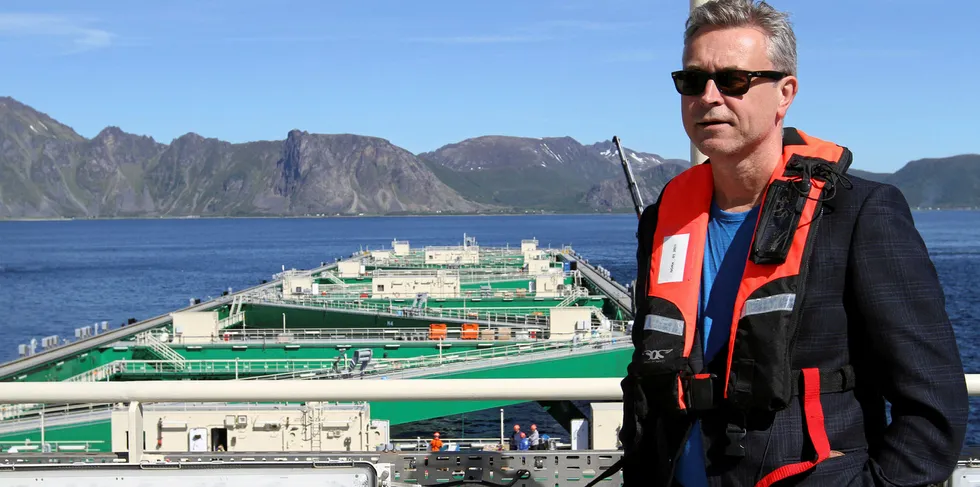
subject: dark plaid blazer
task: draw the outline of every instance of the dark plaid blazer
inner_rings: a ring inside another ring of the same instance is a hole
[[[964,442],[968,411],[967,391],[960,356],[945,308],[945,298],[935,270],[902,193],[894,187],[850,176],[851,190],[839,185],[836,196],[827,202],[817,230],[793,360],[794,368],[817,367],[831,371],[851,363],[856,373],[856,390],[821,396],[830,448],[844,454],[824,461],[808,472],[788,479],[776,485],[825,486],[918,486],[945,481],[954,469]],[[792,406],[777,413],[769,429],[749,430],[744,442],[746,457],[727,470],[709,472],[709,483],[716,486],[750,486],[781,465],[813,459],[802,414],[802,402],[795,398]],[[670,466],[673,452],[653,450],[623,466],[627,486],[656,485]],[[638,291],[642,293],[657,215],[655,204],[644,210],[638,230]],[[638,299],[636,327],[643,324],[642,299]],[[885,401],[891,403],[891,423],[886,420]],[[625,404],[625,421],[632,421],[630,404]]]

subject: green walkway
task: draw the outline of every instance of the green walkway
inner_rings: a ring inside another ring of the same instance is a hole
[[[443,374],[434,374],[425,378],[469,379],[490,378],[496,379],[519,378],[585,378],[624,377],[633,351],[633,347],[583,355],[553,358],[477,370]],[[371,402],[371,419],[384,419],[394,425],[516,404],[527,401],[422,401],[418,402]]]

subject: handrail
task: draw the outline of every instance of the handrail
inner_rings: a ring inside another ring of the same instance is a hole
[[[3,445],[9,445],[14,449],[10,451],[18,453],[25,453],[39,450],[44,451],[46,446],[56,451],[73,451],[88,452],[93,445],[107,443],[102,440],[76,440],[54,441],[45,441],[43,445],[39,442],[31,442],[27,440],[18,441],[14,440],[8,441],[0,440]]]
[[[145,361],[117,360],[68,379],[63,382],[95,382],[103,379],[107,381],[116,374],[137,374],[222,373],[249,374],[258,370],[266,371],[286,371],[242,378],[242,380],[281,380],[334,379],[348,377],[352,374],[353,360],[337,357],[330,359],[243,359],[187,360],[182,371],[173,370],[168,361]],[[362,376],[369,378],[373,376],[397,377],[402,375],[416,373],[424,369],[460,364],[481,365],[480,359],[523,359],[531,355],[546,358],[556,352],[613,345],[630,346],[629,340],[622,337],[602,337],[577,341],[542,341],[458,352],[445,352],[409,358],[374,359]],[[16,418],[35,414],[44,405],[39,403],[25,404],[0,404],[0,419]]]
[[[391,292],[384,296],[374,296],[369,284],[363,285],[351,285],[338,291],[335,284],[320,284],[318,293],[287,293],[285,299],[301,299],[323,301],[379,300],[398,299],[405,301],[412,301],[416,299],[416,293],[406,292],[404,296],[394,297],[389,296]],[[541,298],[540,300],[565,298],[565,295],[553,296],[538,296],[536,292],[530,292],[523,288],[496,288],[487,293],[480,289],[461,289],[458,294],[454,292],[441,294],[428,293],[428,299],[450,299],[457,300],[461,299],[516,298],[528,299]],[[568,295],[580,298],[592,297],[597,299],[606,298],[603,294],[590,295],[586,287],[578,287]],[[485,279],[463,284],[469,285],[486,283]],[[246,297],[252,299],[262,296],[256,293]]]
[[[116,374],[140,374],[223,373],[248,374],[261,371],[270,373],[259,377],[271,379],[275,376],[292,378],[300,374],[327,372],[332,371],[337,366],[337,377],[347,370],[346,363],[343,371],[340,367],[344,357],[317,359],[232,359],[186,360],[182,371],[174,370],[168,360],[123,360],[115,361],[106,365],[114,365]],[[534,354],[547,351],[563,350],[621,342],[628,347],[629,341],[624,338],[612,337],[577,341],[542,341],[486,348],[456,353],[451,353],[444,350],[440,353],[407,358],[374,358],[371,363],[375,365],[370,371],[382,369],[386,371],[415,369],[438,366],[459,361],[472,361],[521,355]],[[448,344],[442,348],[448,349]]]
[[[558,307],[567,307],[577,300],[581,298],[589,296],[588,292],[581,288],[577,288],[556,306]],[[594,312],[597,308],[593,307]]]
[[[594,341],[583,343],[576,347],[567,347],[538,350],[531,353],[518,353],[497,357],[491,357],[481,361],[476,361],[472,358],[460,357],[455,354],[450,354],[439,364],[428,364],[424,366],[394,370],[379,368],[367,369],[364,373],[364,379],[379,378],[386,380],[398,378],[404,379],[411,378],[423,378],[432,374],[438,374],[492,367],[532,360],[539,360],[600,351],[605,352],[628,348],[632,345],[628,340]],[[352,371],[348,376],[354,376]]]
[[[343,377],[350,368],[351,359],[347,359],[342,368],[338,357],[326,359],[240,359],[184,360],[180,369],[174,367],[173,362],[166,360],[145,361],[117,360],[100,366],[64,380],[63,382],[91,382],[108,381],[118,374],[164,374],[197,373],[250,374],[260,371],[267,374],[246,378],[252,380],[275,380]],[[587,339],[579,342],[565,341],[539,341],[530,345],[526,342],[456,353],[438,353],[403,359],[375,359],[373,367],[366,370],[367,375],[401,373],[418,370],[422,368],[473,361],[483,358],[500,358],[555,351],[590,344],[616,343],[617,337],[596,339]],[[0,404],[0,420],[22,416],[40,408],[43,404]],[[450,346],[451,342],[440,342],[440,350]],[[625,339],[622,344],[629,345]]]
[[[514,308],[510,307],[450,308],[413,308],[409,306],[397,307],[393,304],[377,303],[366,303],[362,301],[321,301],[313,299],[296,298],[277,300],[259,297],[253,297],[248,300],[252,304],[277,305],[295,305],[337,310],[384,314],[394,317],[419,317],[439,319],[450,318],[464,320],[484,321],[489,323],[508,324],[539,325],[546,326],[548,309],[529,307]],[[511,311],[508,313],[486,310],[499,310]],[[555,298],[540,298],[540,300],[551,299],[561,299],[560,296]],[[413,298],[400,298],[407,302]],[[518,314],[523,310],[527,314]]]
[[[425,387],[419,387],[419,379],[328,381],[271,381],[260,387],[249,381],[174,381],[166,387],[159,387],[159,381],[111,382],[85,384],[0,382],[0,396],[9,402],[21,403],[66,402],[236,402],[369,401],[497,400],[531,401],[538,400],[571,400],[622,401],[621,378],[571,378],[509,379],[425,379]],[[980,374],[966,374],[968,392],[973,396],[980,395]]]
[[[371,366],[356,375],[366,377],[380,375],[392,377],[411,372],[454,364],[472,363],[477,366],[484,364],[480,359],[495,359],[524,358],[530,355],[540,356],[552,352],[590,348],[603,348],[607,345],[621,345],[625,347],[631,346],[630,341],[623,337],[602,337],[595,339],[587,339],[579,341],[545,341],[494,347],[460,352],[444,351],[440,353],[407,358],[381,359],[372,359]],[[354,373],[351,366],[353,360],[347,359],[342,369],[338,360],[334,359],[329,368],[321,370],[298,370],[285,373],[252,377],[247,380],[276,380],[345,378]]]
[[[328,270],[320,273],[319,277],[323,277],[327,279],[333,283],[333,284],[342,286],[347,288],[347,283],[341,279],[333,273]]]
[[[217,326],[219,330],[232,326],[236,325],[245,321],[245,312],[238,312],[223,319],[218,321]]]
[[[175,343],[194,345],[205,339],[212,343],[263,341],[275,340],[284,343],[291,343],[299,341],[327,340],[331,341],[348,340],[429,341],[430,328],[416,327],[387,327],[385,328],[294,328],[284,331],[280,328],[253,328],[225,330],[218,336],[177,335]],[[548,331],[547,327],[529,328],[511,328],[506,338],[519,339],[541,339],[548,338]],[[481,328],[484,330],[493,331],[496,338],[488,338],[485,340],[500,340],[500,334],[506,327],[491,325]],[[464,331],[458,328],[446,328],[447,335],[458,338]],[[531,331],[535,332],[534,338],[524,337]]]
[[[0,396],[11,402],[228,402],[248,401],[252,402],[353,401],[508,400],[622,400],[619,378],[605,379],[585,378],[563,379],[543,379],[427,379],[424,387],[419,387],[419,381],[414,379],[378,381],[371,380],[317,381],[270,381],[259,387],[248,381],[174,381],[163,387],[156,381],[105,382],[86,384],[45,382],[35,383],[0,382]]]
[[[63,382],[96,382],[104,380],[109,380],[118,366],[113,365],[120,361],[117,360],[100,366],[81,373],[64,380]]]
[[[19,426],[39,422],[41,413],[43,410],[46,423],[51,426],[57,426],[79,422],[79,418],[97,419],[102,417],[113,409],[114,403],[87,403],[52,406],[39,403],[37,408],[25,410],[23,414],[0,422],[0,434],[17,431]]]
[[[447,270],[444,264],[425,264],[417,267],[413,266],[404,266],[408,268],[387,269],[383,270],[378,269],[370,271],[362,276],[362,280],[351,283],[339,278],[335,281],[331,276],[322,275],[314,277],[327,279],[333,283],[321,285],[367,285],[371,283],[366,280],[378,277],[427,277],[431,278],[444,277],[458,277],[461,284],[466,284],[504,282],[518,280],[532,279],[538,275],[524,271],[518,266],[509,266],[502,268],[503,272],[496,270],[487,271],[486,267]],[[574,271],[562,271],[564,279],[574,275]],[[560,267],[549,267],[557,271]]]

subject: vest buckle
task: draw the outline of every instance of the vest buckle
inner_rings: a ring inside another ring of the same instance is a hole
[[[745,449],[742,443],[742,441],[746,435],[746,430],[740,425],[729,423],[726,428],[726,436],[728,440],[728,443],[725,448],[725,455],[733,457],[741,458],[745,456]]]
[[[687,408],[696,411],[704,411],[717,408],[718,404],[715,398],[715,389],[719,388],[716,374],[710,373],[708,374],[697,374],[685,378],[684,390],[685,394],[685,404]]]

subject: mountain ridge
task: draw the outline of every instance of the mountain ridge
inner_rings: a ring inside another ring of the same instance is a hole
[[[89,139],[46,114],[9,97],[0,97],[0,218],[91,218],[437,214],[486,214],[544,212],[627,212],[633,208],[619,159],[611,141],[583,144],[568,136],[538,138],[495,135],[476,136],[416,155],[382,137],[347,133],[321,134],[291,129],[284,139],[233,143],[189,132],[164,144],[147,135],[131,134],[112,124]],[[980,207],[980,197],[973,197],[980,184],[980,154],[965,154],[950,157],[913,160],[894,173],[872,173],[853,168],[849,174],[898,186],[912,206],[945,208]],[[653,202],[666,182],[687,167],[689,162],[623,147],[646,203]]]

